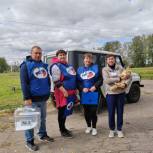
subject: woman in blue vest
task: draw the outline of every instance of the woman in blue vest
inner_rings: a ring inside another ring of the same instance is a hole
[[[72,113],[74,103],[76,100],[76,73],[73,67],[67,63],[66,59],[66,55],[67,53],[63,50],[58,50],[56,53],[56,58],[53,58],[51,62],[52,62],[52,64],[50,68],[50,73],[55,86],[54,89],[54,93],[56,102],[56,106],[58,110],[58,118],[59,128],[62,136],[71,138],[72,136],[72,132],[68,130],[65,126],[66,117]]]
[[[99,70],[98,65],[94,64],[93,63],[93,55],[89,53],[85,53],[87,54],[84,54],[84,66],[78,68],[77,73],[78,86],[80,93],[81,100],[81,104],[83,104],[84,111],[84,115],[87,125],[87,129],[86,127],[85,133],[90,133],[90,131],[93,136],[96,135],[97,135],[96,125],[97,121],[97,110],[99,95],[99,89],[102,84],[102,78],[100,74],[101,74]]]

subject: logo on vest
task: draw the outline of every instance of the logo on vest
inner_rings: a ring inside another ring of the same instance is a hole
[[[80,76],[83,80],[86,79],[90,79],[94,77],[95,76],[95,72],[94,72],[90,70],[88,71],[86,71],[80,74]]]
[[[48,77],[47,76],[47,72],[45,68],[41,67],[39,68],[35,68],[33,72],[33,73],[35,77],[40,79]]]
[[[73,107],[73,102],[69,102],[67,106],[67,110],[71,110]]]
[[[76,75],[76,73],[73,67],[71,66],[67,68],[66,67],[66,71],[71,75]]]

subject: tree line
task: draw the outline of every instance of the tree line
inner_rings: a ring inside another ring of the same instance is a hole
[[[14,64],[10,65],[9,66],[5,58],[1,57],[0,58],[0,73],[9,72],[19,72],[19,63],[18,62],[14,62]]]
[[[133,41],[129,42],[122,43],[119,41],[106,42],[104,46],[97,49],[103,50],[110,51],[114,52],[119,53],[120,53],[122,57],[125,64],[130,65],[133,67],[142,67],[153,66],[153,34],[151,35],[136,36],[131,40]]]
[[[8,65],[5,59],[6,58],[0,57],[0,73],[6,72],[10,70],[10,66]]]

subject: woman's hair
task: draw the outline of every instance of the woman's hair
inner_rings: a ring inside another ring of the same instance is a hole
[[[61,53],[65,53],[63,54],[67,55],[67,52],[64,50],[61,49],[56,52],[56,56],[57,56]]]
[[[84,58],[88,57],[87,58],[93,59],[93,55],[90,53],[85,53],[84,56]]]
[[[109,55],[106,55],[106,59],[108,59],[110,57],[114,57],[115,59],[115,55],[111,54],[107,54]]]

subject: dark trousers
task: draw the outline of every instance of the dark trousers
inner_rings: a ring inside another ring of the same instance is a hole
[[[58,121],[60,132],[65,132],[66,128],[65,126],[66,118],[64,115],[64,113],[66,106],[62,107],[59,107],[58,110]]]
[[[106,97],[107,104],[108,110],[109,127],[111,130],[115,130],[115,110],[117,110],[117,130],[120,131],[122,130],[123,122],[123,117],[124,107],[125,97],[125,93],[121,93],[123,94],[107,94]]]
[[[96,128],[97,118],[97,105],[83,105],[84,111],[84,116],[88,127]]]

